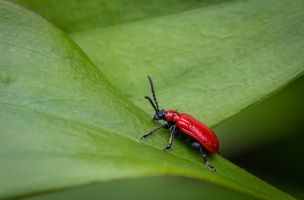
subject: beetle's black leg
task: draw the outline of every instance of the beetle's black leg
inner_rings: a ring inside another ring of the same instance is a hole
[[[204,153],[206,152],[202,153],[203,158],[206,165],[207,165],[208,169],[212,171],[216,171],[216,168],[213,166],[208,162],[206,153]]]
[[[216,171],[216,168],[211,165],[208,161],[207,158],[207,154],[206,152],[201,146],[198,142],[194,141],[193,142],[192,141],[190,145],[194,148],[197,149],[198,149],[203,157],[205,163],[208,169],[212,171]]]
[[[173,140],[175,135],[177,131],[177,126],[176,125],[172,125],[170,128],[171,132],[169,142],[167,146],[166,146],[164,150],[169,151],[173,150],[172,149]]]
[[[162,125],[161,125],[158,127],[150,131],[146,134],[141,137],[141,139],[144,139],[158,131],[159,129],[164,128],[168,128],[168,124],[164,124]]]

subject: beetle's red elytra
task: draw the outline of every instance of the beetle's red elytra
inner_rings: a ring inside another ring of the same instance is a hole
[[[150,84],[153,100],[150,97],[146,96],[145,97],[150,103],[154,109],[155,113],[152,119],[153,121],[162,120],[166,121],[166,123],[161,125],[154,129],[150,131],[141,137],[143,139],[155,133],[162,128],[169,129],[171,133],[168,145],[163,149],[168,151],[172,150],[173,140],[176,135],[183,139],[189,145],[200,152],[208,169],[212,171],[216,171],[215,167],[210,164],[207,159],[207,153],[219,153],[219,143],[218,139],[216,135],[208,126],[196,119],[190,115],[185,113],[180,113],[174,110],[169,110],[159,109],[156,97],[152,80],[149,75],[148,78]]]

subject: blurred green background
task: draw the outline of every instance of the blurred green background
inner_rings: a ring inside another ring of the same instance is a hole
[[[304,164],[302,153],[304,149],[303,145],[304,135],[303,118],[304,120],[304,78],[302,77],[283,90],[261,103],[253,106],[239,115],[223,124],[215,129],[222,137],[223,155],[230,160],[252,173],[282,190],[286,191],[301,199],[304,199],[304,174],[302,171]],[[229,140],[229,136],[241,131],[248,140],[240,140],[236,142]],[[263,133],[267,139],[262,142],[255,139],[255,132]],[[245,144],[244,141],[250,142]]]

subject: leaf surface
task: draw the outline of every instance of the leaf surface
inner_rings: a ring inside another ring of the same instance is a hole
[[[217,173],[212,173],[205,168],[198,153],[191,150],[179,141],[175,142],[174,150],[171,154],[161,150],[167,143],[167,135],[156,136],[144,142],[139,140],[140,135],[156,125],[150,122],[150,117],[119,92],[127,95],[135,80],[139,86],[128,99],[134,99],[136,104],[141,106],[138,93],[148,87],[142,84],[143,78],[136,79],[137,73],[129,77],[130,81],[123,85],[123,80],[118,79],[117,84],[110,75],[108,69],[97,68],[79,48],[62,32],[40,17],[17,6],[0,1],[0,50],[1,54],[0,67],[0,138],[0,163],[0,198],[10,198],[101,181],[127,177],[170,174],[196,178],[239,192],[243,192],[255,197],[288,199],[292,197],[264,182],[217,155],[210,157],[210,162],[217,167]],[[175,85],[172,76],[166,83],[171,90],[159,90],[161,100],[177,106],[184,100],[180,97],[172,98],[174,89],[187,89],[182,96],[193,94],[185,108],[195,108],[191,104],[196,97],[194,91],[210,86],[214,80],[228,80],[228,89],[230,84],[234,85],[234,75],[242,69],[241,65],[228,74],[220,70],[221,66],[212,65],[208,68],[197,68],[197,73],[208,74],[204,69],[209,70],[213,78],[206,79],[198,89],[194,86],[201,82],[199,78]],[[275,76],[282,77],[279,84],[271,78],[266,78],[267,91],[263,91],[257,96],[243,100],[244,96],[239,100],[246,106],[286,84],[303,72],[300,66],[302,59],[294,51],[296,58],[291,69],[287,70],[281,66],[272,72],[281,71]],[[201,101],[195,105],[199,108],[214,98],[219,99],[218,94],[227,97],[223,93],[215,92],[217,87],[222,88],[221,81],[213,88],[207,89]],[[217,105],[202,110],[208,118],[201,118],[213,125],[229,116],[222,112],[221,119],[218,114],[208,115],[212,107],[217,111]],[[240,106],[231,108],[234,104],[227,104],[223,109],[230,114],[240,110]],[[112,66],[117,75],[123,71],[114,62]],[[119,31],[125,31],[123,25],[112,33],[114,38],[118,36]],[[144,75],[149,68],[142,68],[139,61],[139,74]],[[72,34],[73,38],[85,49],[80,43],[80,35]],[[256,71],[262,74],[270,71],[261,67]],[[137,28],[143,27],[145,23],[134,23]],[[193,88],[181,85],[185,83],[194,84]],[[117,87],[121,84],[120,92],[115,90],[112,84]],[[302,43],[298,42],[294,47],[297,51]],[[198,10],[190,12],[190,19],[193,14],[199,14]],[[248,95],[246,87],[242,86],[244,93]],[[148,25],[156,21],[144,22]],[[88,55],[97,63],[93,55]],[[257,91],[258,82],[253,88]],[[88,40],[83,34],[83,41]],[[165,84],[164,80],[157,85]],[[193,113],[200,118],[198,112]],[[185,73],[185,78],[191,76]],[[93,30],[92,34],[99,34]],[[155,75],[157,70],[151,72]],[[245,75],[250,72],[245,70]],[[104,73],[111,83],[105,78]]]

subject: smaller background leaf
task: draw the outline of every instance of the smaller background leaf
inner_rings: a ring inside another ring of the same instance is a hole
[[[225,199],[244,200],[242,199],[250,200],[256,199],[243,193],[237,193],[232,190],[227,190],[209,183],[192,179],[177,177],[144,177],[142,178],[128,179],[105,182],[71,190],[53,193],[30,198],[25,198],[25,200],[54,200],[52,199],[61,200],[70,199],[81,200],[89,197],[91,200],[104,199],[125,200],[127,195],[128,199],[140,200],[138,199],[152,200],[156,199],[163,200],[167,199],[184,200],[195,200],[204,198],[218,200]]]

